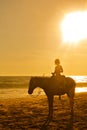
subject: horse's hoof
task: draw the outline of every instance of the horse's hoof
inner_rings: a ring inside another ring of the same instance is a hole
[[[46,126],[50,123],[50,119],[48,118],[47,118],[44,124],[44,126]]]

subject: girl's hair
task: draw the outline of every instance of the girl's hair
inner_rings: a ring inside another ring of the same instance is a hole
[[[55,64],[60,64],[60,60],[59,59],[55,59]]]

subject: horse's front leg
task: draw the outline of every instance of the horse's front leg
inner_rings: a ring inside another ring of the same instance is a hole
[[[49,108],[49,113],[48,118],[51,119],[53,118],[53,96],[48,96],[48,100]]]

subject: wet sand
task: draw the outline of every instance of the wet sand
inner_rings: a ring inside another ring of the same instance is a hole
[[[46,121],[48,113],[48,102],[46,96],[39,96],[35,98],[31,97],[32,96],[27,96],[24,98],[5,99],[0,99],[0,130],[87,130],[87,93],[78,93],[75,95],[74,114],[73,118],[71,118],[70,113],[69,104],[67,98],[67,96],[62,96],[62,101],[59,100],[58,97],[55,97],[54,100],[54,111],[53,120],[47,125],[44,124]]]

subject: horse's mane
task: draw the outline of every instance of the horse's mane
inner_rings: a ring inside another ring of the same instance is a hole
[[[50,78],[52,76],[32,76],[30,77],[37,78]]]
[[[48,76],[31,76],[31,79],[50,79],[52,77]]]

